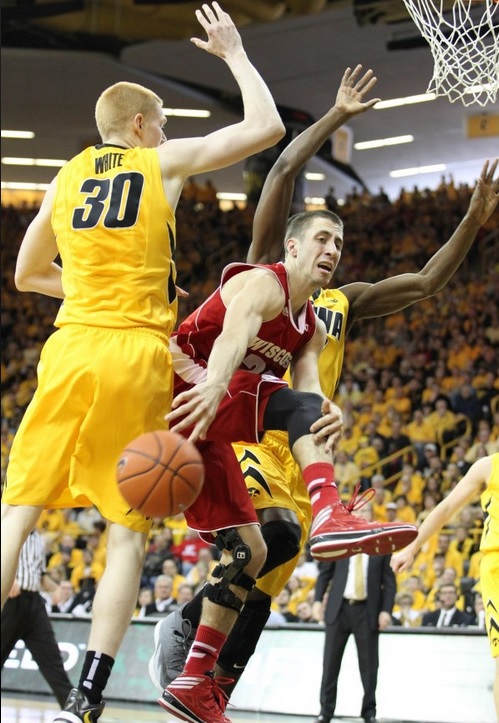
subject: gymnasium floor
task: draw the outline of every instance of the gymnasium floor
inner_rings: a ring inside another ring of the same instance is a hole
[[[52,723],[53,718],[59,709],[48,697],[40,696],[27,697],[24,701],[17,697],[2,693],[1,708],[1,723]],[[130,704],[122,707],[109,702],[101,719],[102,723],[114,723],[132,721],[136,723],[179,723],[179,719],[173,717],[164,711],[158,706],[141,704],[137,706]],[[227,714],[234,723],[291,723],[313,723],[313,717],[250,713],[228,708]],[[359,723],[360,718],[334,718],[340,723]],[[401,720],[396,720],[379,719],[379,723],[406,723]]]

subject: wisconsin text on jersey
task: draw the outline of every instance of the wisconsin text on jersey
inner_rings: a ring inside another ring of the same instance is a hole
[[[262,355],[273,360],[285,369],[287,369],[291,362],[292,356],[288,351],[269,341],[260,339],[259,337],[255,337],[255,338],[248,348],[253,351],[257,351]]]

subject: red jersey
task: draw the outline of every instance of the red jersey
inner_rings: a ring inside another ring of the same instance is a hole
[[[186,355],[201,367],[205,368],[214,343],[222,330],[226,309],[221,297],[221,289],[224,283],[239,273],[254,268],[265,268],[274,273],[284,292],[285,298],[282,310],[276,318],[262,324],[257,336],[253,339],[239,368],[261,376],[266,375],[282,378],[290,364],[293,356],[312,339],[316,328],[316,318],[310,300],[305,304],[296,322],[293,317],[289,295],[289,286],[286,268],[282,262],[270,265],[253,265],[241,263],[230,264],[223,271],[220,285],[201,306],[184,321],[173,335],[172,344],[175,371],[186,381],[194,383],[200,380],[194,377],[187,380],[183,372],[182,356]]]

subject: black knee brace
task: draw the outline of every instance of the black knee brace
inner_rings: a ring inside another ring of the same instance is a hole
[[[263,524],[261,529],[264,540],[267,546],[267,557],[264,565],[258,575],[258,579],[279,566],[293,559],[300,551],[301,529],[298,524],[285,520],[273,520]]]
[[[264,430],[274,429],[288,431],[290,450],[299,437],[311,434],[310,426],[322,416],[322,408],[323,398],[319,395],[314,393],[302,392],[287,388],[278,390],[270,396],[264,415]]]
[[[271,597],[262,600],[254,601],[248,600],[245,605],[221,651],[218,663],[221,668],[238,678],[254,652],[261,634],[270,615]]]
[[[220,582],[216,584],[207,583],[203,589],[203,596],[216,604],[241,612],[244,602],[229,588],[230,584],[242,587],[248,591],[252,590],[256,582],[254,578],[244,573],[243,568],[251,559],[251,552],[249,546],[244,543],[236,529],[220,530],[215,538],[215,543],[220,550],[227,550],[232,553],[233,561],[227,565],[219,564],[212,572],[212,577],[220,578]]]

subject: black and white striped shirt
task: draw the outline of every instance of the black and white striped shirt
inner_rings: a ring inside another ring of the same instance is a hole
[[[19,559],[16,578],[22,591],[40,592],[41,588],[42,576],[45,570],[45,549],[43,538],[37,530],[33,530],[30,534],[22,547]]]

